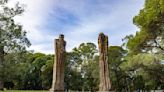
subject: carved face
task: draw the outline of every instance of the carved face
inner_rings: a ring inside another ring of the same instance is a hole
[[[98,38],[98,42],[99,50],[100,53],[106,53],[107,52],[108,44],[108,36],[106,36],[102,33],[101,32]]]

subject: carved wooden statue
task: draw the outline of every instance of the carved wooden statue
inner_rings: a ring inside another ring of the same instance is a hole
[[[99,71],[100,75],[100,80],[99,91],[110,91],[111,89],[111,85],[109,76],[108,65],[108,54],[107,56],[108,52],[108,37],[102,33],[100,33],[98,39],[99,52],[100,56],[99,59],[99,63],[100,73]]]
[[[50,92],[64,92],[64,67],[65,53],[66,51],[65,50],[66,42],[64,40],[64,35],[60,35],[59,38],[60,39],[55,39],[55,57],[56,55],[55,59],[53,71],[53,76],[52,89],[51,87]]]

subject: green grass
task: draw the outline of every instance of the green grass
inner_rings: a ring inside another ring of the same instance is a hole
[[[48,91],[36,90],[8,90],[4,91],[0,91],[1,92],[50,92]]]

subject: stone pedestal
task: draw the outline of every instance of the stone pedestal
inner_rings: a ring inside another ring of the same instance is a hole
[[[108,37],[102,33],[100,33],[98,39],[99,54],[100,54],[99,60],[99,64],[100,72],[99,70],[100,76],[100,80],[99,91],[108,92],[111,90],[111,85],[109,76],[108,61]]]
[[[55,58],[53,72],[53,76],[52,89],[51,87],[50,92],[64,92],[64,63],[66,51],[65,50],[66,42],[64,40],[64,35],[60,35],[59,38],[60,39],[55,39]]]

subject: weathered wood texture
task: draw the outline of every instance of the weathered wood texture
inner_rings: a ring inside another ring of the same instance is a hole
[[[111,85],[109,76],[108,65],[108,37],[102,33],[100,33],[98,39],[99,53],[100,55],[99,60],[99,64],[100,72],[99,70],[100,76],[100,80],[99,91],[110,91],[111,89]]]
[[[56,55],[55,59],[53,71],[53,76],[52,89],[51,87],[50,92],[64,92],[64,67],[65,53],[66,51],[65,50],[66,42],[64,40],[64,35],[60,35],[59,38],[60,39],[55,39],[55,57]]]

